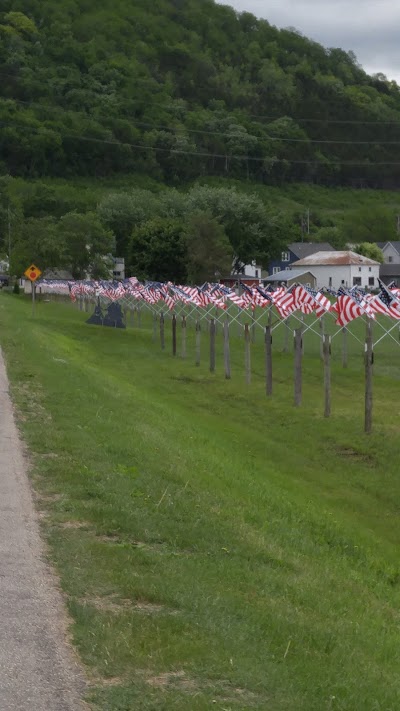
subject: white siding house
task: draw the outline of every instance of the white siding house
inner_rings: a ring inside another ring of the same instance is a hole
[[[237,274],[240,276],[242,276],[255,279],[259,279],[261,283],[262,273],[262,267],[255,262],[254,260],[251,264],[244,265],[242,262],[237,270],[232,272],[232,274]],[[235,266],[235,261],[233,266]]]
[[[373,289],[378,287],[378,283],[380,264],[373,260],[350,251],[324,251],[318,252],[298,261],[293,263],[292,269],[300,272],[306,269],[311,269],[316,278],[317,284],[317,288],[330,287],[336,290],[341,286],[348,288],[358,285],[367,289]]]
[[[377,245],[382,250],[384,258],[384,262],[381,266],[380,273],[381,279],[387,284],[395,280],[397,286],[400,282],[400,241],[394,241],[392,242],[378,242]]]

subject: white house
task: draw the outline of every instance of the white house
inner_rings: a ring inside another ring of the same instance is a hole
[[[124,280],[125,278],[125,259],[122,257],[117,257],[113,258],[113,270],[112,275],[114,279],[119,280]]]
[[[308,256],[292,264],[292,271],[303,272],[307,269],[311,270],[317,281],[317,288],[330,287],[336,290],[341,286],[346,288],[350,288],[357,285],[367,289],[373,289],[378,287],[378,283],[380,264],[373,260],[358,254],[351,251],[321,251]]]
[[[251,261],[253,263],[245,265],[242,262],[239,267],[232,271],[232,275],[236,274],[240,277],[241,276],[257,280],[258,278],[261,283],[262,273],[262,269],[261,265],[257,265],[256,261]],[[233,265],[235,267],[236,263],[235,261]]]
[[[384,262],[381,266],[380,271],[380,277],[386,284],[395,281],[398,285],[400,282],[400,241],[393,241],[389,242],[377,242],[377,246],[381,249],[384,257]]]

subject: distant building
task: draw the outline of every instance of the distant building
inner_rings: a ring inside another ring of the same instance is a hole
[[[245,265],[240,265],[238,269],[227,276],[224,276],[219,279],[220,283],[234,288],[239,286],[240,281],[241,281],[248,286],[254,286],[262,284],[263,271],[261,265],[257,265],[254,260],[251,264]]]
[[[113,270],[113,278],[117,280],[124,280],[125,278],[125,259],[122,257],[116,257],[112,259],[114,263]]]
[[[269,276],[264,279],[263,280],[264,285],[271,285],[273,286],[284,285],[289,287],[296,283],[316,289],[317,283],[316,277],[311,270],[302,271],[298,271],[295,269],[288,269]]]
[[[292,243],[288,245],[287,249],[281,252],[280,258],[271,261],[268,268],[269,276],[273,275],[290,268],[293,263],[301,259],[305,258],[314,253],[324,251],[334,251],[334,248],[328,243],[301,242],[299,243]]]
[[[380,264],[374,260],[368,258],[351,251],[320,251],[305,258],[297,261],[292,264],[291,270],[296,271],[298,274],[306,270],[310,270],[315,275],[317,288],[330,287],[336,290],[341,286],[345,288],[350,288],[354,286],[358,286],[371,290],[378,287],[378,283]]]
[[[394,280],[399,287],[400,283],[400,241],[393,241],[391,242],[376,242],[377,246],[381,249],[384,257],[384,262],[380,268],[380,277],[384,283],[388,284]]]

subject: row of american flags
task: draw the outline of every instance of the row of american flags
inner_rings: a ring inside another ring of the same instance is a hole
[[[172,312],[178,304],[186,304],[200,308],[214,307],[225,310],[232,304],[243,310],[269,307],[274,307],[281,319],[287,319],[292,313],[312,314],[319,318],[329,313],[335,316],[336,324],[343,327],[358,317],[366,316],[374,320],[378,314],[384,315],[396,320],[400,320],[400,290],[393,283],[388,286],[379,281],[380,293],[372,294],[357,286],[347,289],[341,286],[338,291],[327,288],[317,290],[300,284],[296,284],[288,288],[281,286],[274,289],[270,287],[251,286],[241,283],[240,296],[233,288],[220,284],[205,283],[201,286],[176,285],[169,282],[141,282],[133,277],[122,282],[110,281],[54,281],[43,279],[37,285],[48,291],[67,294],[74,300],[81,296],[88,297],[101,297],[113,301],[119,301],[127,298],[153,306],[160,303]]]

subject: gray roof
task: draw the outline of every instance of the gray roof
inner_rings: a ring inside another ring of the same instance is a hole
[[[396,250],[399,254],[400,256],[400,241],[394,241],[388,240],[390,241],[380,242],[376,242],[377,246],[381,249],[383,249],[387,244],[391,244]]]
[[[325,251],[334,251],[334,248],[328,243],[304,242],[298,243],[292,243],[287,246],[295,255],[298,259],[302,259],[316,252]]]
[[[263,279],[263,281],[271,282],[278,281],[286,281],[295,279],[303,275],[307,274],[311,274],[315,279],[315,275],[309,270],[302,271],[287,269],[274,274],[268,277]]]

